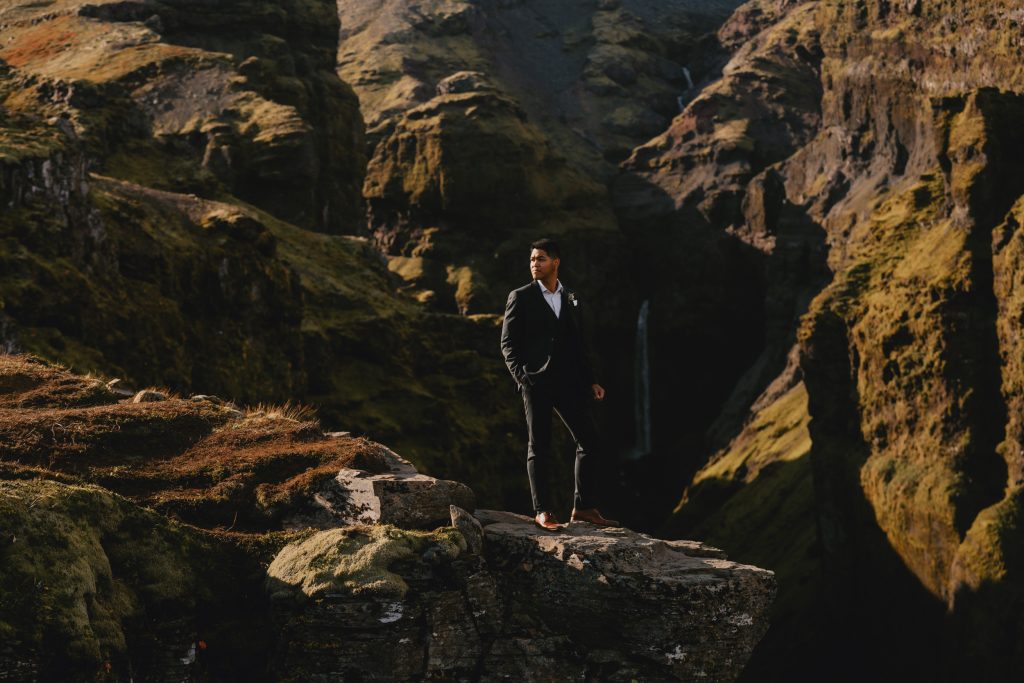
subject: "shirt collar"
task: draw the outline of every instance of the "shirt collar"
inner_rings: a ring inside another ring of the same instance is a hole
[[[538,280],[536,281],[541,290],[543,294],[552,296],[556,294],[560,294],[562,292],[563,288],[562,284],[560,280],[556,280],[556,288],[554,292],[550,292],[545,286],[542,281]]]

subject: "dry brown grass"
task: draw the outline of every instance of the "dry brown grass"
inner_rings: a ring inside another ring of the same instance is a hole
[[[64,408],[76,406],[90,406],[114,403],[119,397],[109,391],[103,381],[90,375],[84,376],[75,375],[64,366],[48,363],[27,355],[17,354],[0,354],[0,408],[22,408],[43,407]]]
[[[382,446],[359,437],[325,437],[310,407],[291,403],[279,405],[261,404],[244,410],[241,418],[233,408],[210,401],[185,399],[159,388],[169,399],[135,404],[110,392],[101,378],[78,376],[61,367],[26,356],[0,356],[0,478],[51,478],[66,481],[94,483],[199,526],[263,531],[278,528],[280,520],[307,501],[317,487],[346,466],[380,473],[386,469]]]
[[[246,407],[245,412],[246,418],[252,418],[263,417],[271,419],[279,419],[292,420],[298,422],[315,421],[316,410],[312,407],[288,401],[283,404],[260,403],[255,406]]]

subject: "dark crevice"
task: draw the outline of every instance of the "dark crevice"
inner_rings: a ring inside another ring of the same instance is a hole
[[[971,145],[949,150],[954,166],[961,157],[968,164],[979,153],[984,153],[985,167],[963,191],[963,195],[954,197],[973,217],[967,242],[971,257],[970,288],[950,301],[951,307],[963,321],[964,329],[951,329],[949,370],[953,377],[961,377],[973,391],[967,398],[965,408],[972,439],[959,467],[965,478],[964,489],[957,498],[954,523],[961,536],[965,535],[979,512],[1002,499],[1008,479],[1008,465],[997,449],[1005,439],[1008,411],[1002,391],[1002,361],[997,325],[999,304],[995,293],[992,249],[994,233],[1024,190],[1024,180],[1017,169],[1024,150],[1024,133],[1017,124],[1024,113],[1024,96],[983,88],[975,94],[962,115],[981,118],[985,130],[980,150]]]
[[[498,634],[488,634],[481,628],[481,624],[475,613],[473,601],[470,596],[468,586],[463,584],[460,591],[464,602],[465,608],[468,613],[479,643],[479,649],[470,680],[479,682],[483,678],[486,661]],[[498,597],[496,588],[496,598]]]
[[[823,630],[829,634],[825,642],[800,664],[800,673],[784,678],[764,676],[755,680],[817,680],[856,681],[877,678],[879,671],[886,671],[886,680],[917,679],[941,680],[943,657],[935,655],[935,643],[940,637],[945,606],[922,586],[893,548],[875,518],[874,510],[861,485],[860,473],[871,451],[862,433],[856,376],[861,362],[847,322],[836,310],[816,312],[812,334],[801,342],[801,360],[808,396],[809,426],[819,542],[822,552],[823,597],[818,607]],[[835,671],[835,661],[847,662],[842,671]],[[892,642],[900,642],[900,648],[891,648]]]
[[[966,477],[965,488],[957,500],[954,524],[962,539],[979,512],[1002,499],[1008,475],[1007,463],[996,449],[1005,440],[1008,414],[1001,388],[1002,383],[1000,347],[997,330],[998,303],[993,288],[993,267],[991,249],[991,229],[979,229],[969,238],[969,247],[972,257],[971,279],[975,289],[962,294],[960,307],[954,299],[953,306],[964,311],[967,326],[964,342],[969,346],[958,354],[955,342],[950,344],[951,355],[949,369],[953,376],[963,377],[974,390],[967,399],[965,406],[972,434],[971,445],[959,467]]]

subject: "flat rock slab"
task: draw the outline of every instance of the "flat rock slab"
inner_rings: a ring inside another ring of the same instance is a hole
[[[314,495],[309,509],[285,522],[285,528],[299,528],[310,527],[327,528],[356,524],[388,523],[403,528],[418,528],[427,529],[451,524],[451,505],[471,511],[475,509],[475,495],[469,487],[459,482],[439,479],[418,473],[413,465],[392,451],[385,449],[386,472],[372,473],[343,467],[335,478],[325,483]]]

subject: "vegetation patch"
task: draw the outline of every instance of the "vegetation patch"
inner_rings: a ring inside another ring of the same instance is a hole
[[[377,473],[388,470],[384,447],[362,438],[326,436],[306,405],[261,405],[242,411],[215,397],[177,398],[136,403],[115,395],[101,379],[79,376],[29,356],[0,356],[0,461],[10,472],[95,483],[194,524],[210,528],[230,527],[252,531],[272,530],[284,516],[309,499],[319,485],[345,467]]]
[[[268,569],[268,589],[278,597],[289,596],[313,598],[329,593],[344,593],[358,595],[364,593],[403,598],[409,587],[400,575],[390,570],[391,565],[399,560],[410,559],[430,548],[436,548],[441,557],[452,560],[467,549],[465,539],[456,528],[446,527],[430,532],[399,529],[390,525],[377,525],[366,527],[348,527],[322,531],[302,541],[288,545],[278,554]]]
[[[127,655],[128,626],[140,627],[146,623],[145,615],[167,620],[190,613],[200,592],[200,579],[191,568],[192,555],[209,551],[205,544],[156,514],[139,509],[120,497],[94,486],[74,486],[39,480],[0,482],[0,640],[17,636],[26,648],[53,653],[59,661],[47,663],[47,668],[84,675],[100,672],[103,663],[120,662]]]

